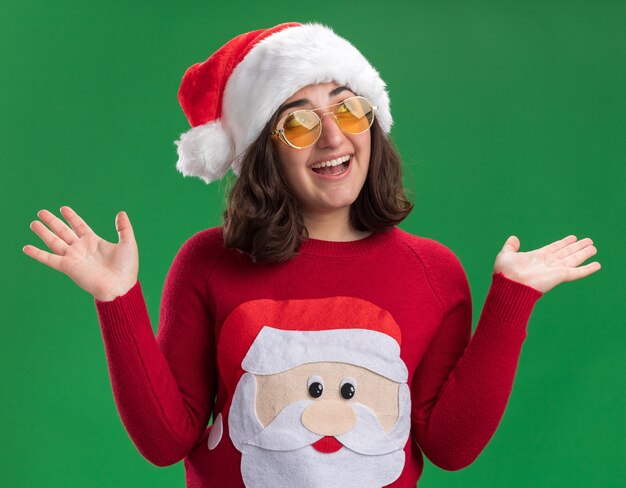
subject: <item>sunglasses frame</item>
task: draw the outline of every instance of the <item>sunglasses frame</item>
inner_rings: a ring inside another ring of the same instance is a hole
[[[276,129],[271,132],[271,137],[277,137],[279,141],[292,148],[297,149],[302,149],[309,147],[317,142],[322,133],[322,129],[321,125],[322,119],[325,115],[332,115],[338,127],[344,134],[357,135],[363,133],[371,128],[375,117],[375,112],[378,107],[370,102],[367,98],[357,95],[353,95],[335,104],[323,107],[312,109],[303,109],[290,112],[282,117],[277,124]],[[335,110],[327,111],[319,115],[315,111],[327,109],[334,107],[339,107],[347,101],[354,98],[364,99],[372,108],[372,118],[368,127],[362,131],[356,133],[346,132],[341,126],[337,118]],[[306,146],[296,146],[288,141],[284,134],[284,124],[287,118],[299,112],[312,112],[318,119],[318,124],[320,127],[318,134],[315,140]]]

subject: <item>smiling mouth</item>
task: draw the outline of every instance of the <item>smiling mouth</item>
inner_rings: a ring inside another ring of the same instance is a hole
[[[326,167],[320,168],[310,168],[316,173],[322,175],[337,176],[345,172],[348,168],[351,162],[351,158],[346,161],[335,166]]]

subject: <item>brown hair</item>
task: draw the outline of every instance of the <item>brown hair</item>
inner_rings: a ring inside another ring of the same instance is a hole
[[[277,121],[278,111],[269,121],[257,139],[243,155],[241,172],[227,198],[227,206],[224,212],[224,242],[226,247],[233,248],[250,255],[253,261],[272,262],[284,262],[297,254],[302,242],[308,235],[295,197],[288,187],[281,173],[277,155],[269,134]],[[350,208],[350,222],[357,230],[377,232],[389,229],[403,220],[413,208],[413,204],[407,199],[402,183],[402,172],[400,158],[393,144],[374,119],[371,130],[371,149],[368,175],[360,194]]]

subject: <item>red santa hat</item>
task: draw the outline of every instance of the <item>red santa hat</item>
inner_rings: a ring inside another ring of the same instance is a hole
[[[262,29],[239,35],[220,48],[205,61],[191,66],[184,74],[178,96],[182,108],[192,128],[183,134],[176,142],[179,158],[176,167],[185,176],[196,176],[208,183],[223,177],[230,168],[239,176],[243,154],[264,128],[267,122],[284,101],[304,86],[333,81],[368,99],[377,107],[377,121],[386,134],[390,131],[392,123],[386,86],[376,70],[352,44],[335,34],[329,27],[319,24],[284,23],[268,29]]]

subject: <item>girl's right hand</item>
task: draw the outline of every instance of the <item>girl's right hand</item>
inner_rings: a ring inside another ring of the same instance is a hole
[[[50,229],[37,220],[33,221],[30,227],[54,253],[49,253],[30,245],[24,246],[23,252],[40,262],[67,275],[83,289],[100,301],[110,301],[128,292],[136,284],[138,273],[138,250],[131,224],[125,212],[118,212],[115,222],[119,237],[118,244],[111,243],[99,237],[71,208],[65,206],[61,208],[61,213],[70,224],[71,228],[47,210],[41,210],[37,215]]]

